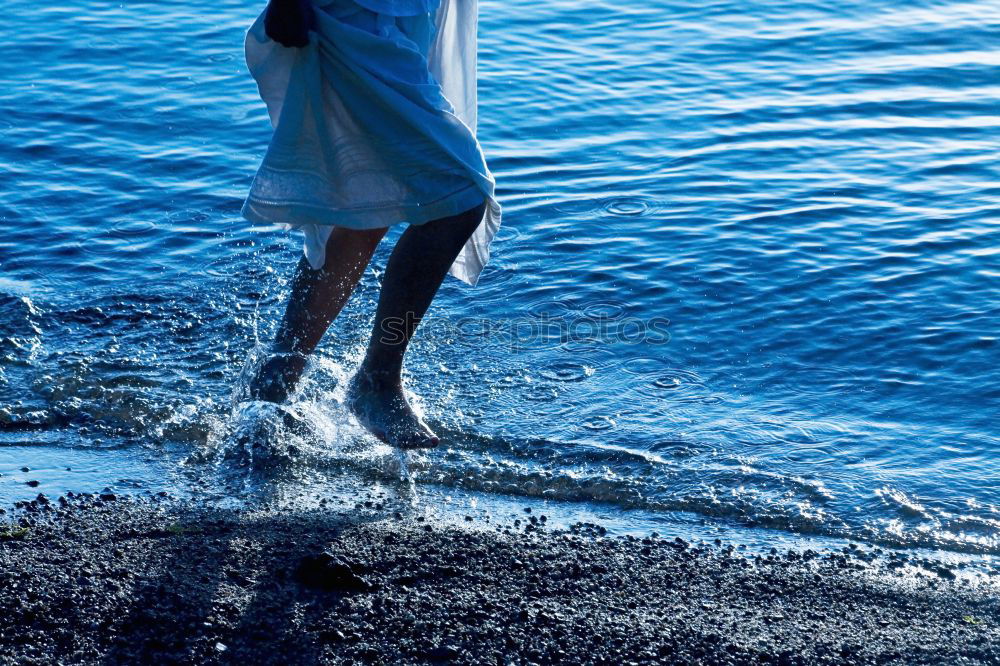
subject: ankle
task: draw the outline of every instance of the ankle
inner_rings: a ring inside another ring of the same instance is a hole
[[[310,351],[305,351],[297,344],[297,340],[291,341],[286,341],[274,342],[271,346],[269,352],[270,356],[282,356],[299,357],[306,360],[310,355]]]
[[[402,386],[400,370],[370,365],[365,361],[359,368],[357,372],[357,379],[364,384],[367,389],[376,391],[389,390],[398,390]]]
[[[292,352],[286,353],[272,353],[261,363],[249,384],[249,391],[252,399],[278,403],[283,403],[295,389],[307,366],[308,358],[303,354]]]

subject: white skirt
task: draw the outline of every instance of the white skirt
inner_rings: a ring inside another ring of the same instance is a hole
[[[482,221],[451,267],[451,275],[474,285],[489,257],[489,246],[501,223],[501,208],[494,195],[495,184],[476,136],[476,62],[477,0],[439,0],[422,0],[430,11],[404,16],[368,9],[370,0],[315,0],[316,27],[306,48],[285,48],[265,36],[263,12],[248,31],[245,44],[247,64],[268,110],[275,131],[243,207],[243,216],[256,223],[275,223],[304,231],[304,253],[313,269],[323,267],[327,242],[334,226],[356,229],[384,228],[399,223],[419,224],[460,213],[487,202]]]

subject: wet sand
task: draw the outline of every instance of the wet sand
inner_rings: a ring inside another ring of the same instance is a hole
[[[0,530],[0,662],[7,664],[560,664],[1000,664],[1000,601],[994,581],[967,582],[952,568],[861,548],[826,553],[788,552],[753,558],[724,543],[695,546],[670,537],[606,538],[596,526],[578,525],[569,530],[547,530],[540,518],[526,514],[523,526],[503,529],[471,519],[467,528],[437,525],[373,507],[251,514],[200,508],[166,498],[130,499],[110,495],[44,499],[7,512]]]

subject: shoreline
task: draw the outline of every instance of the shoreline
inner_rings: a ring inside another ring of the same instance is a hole
[[[536,495],[507,495],[456,486],[447,487],[419,482],[409,491],[403,482],[378,477],[375,484],[395,498],[382,497],[384,504],[392,501],[405,513],[413,513],[417,502],[425,507],[424,516],[433,521],[463,524],[464,515],[513,525],[527,521],[526,509],[548,517],[548,527],[567,529],[575,523],[590,522],[606,527],[610,536],[680,536],[691,543],[714,542],[717,538],[751,554],[767,555],[773,546],[781,550],[810,550],[825,552],[857,546],[871,550],[906,554],[911,562],[925,562],[928,568],[941,561],[957,571],[1000,578],[1000,557],[980,549],[949,547],[945,544],[894,542],[890,540],[870,539],[870,535],[796,531],[778,526],[742,524],[738,518],[676,511],[669,515],[581,499],[550,499]],[[209,475],[190,476],[179,479],[168,475],[183,467],[185,455],[167,459],[160,455],[156,461],[168,460],[159,479],[143,478],[136,474],[110,473],[101,478],[78,476],[81,464],[71,468],[50,464],[44,469],[23,470],[13,462],[0,472],[0,480],[8,484],[0,490],[0,524],[4,521],[7,508],[31,502],[41,492],[52,497],[82,487],[106,487],[121,495],[141,499],[166,494],[173,500],[231,510],[274,502],[277,498],[269,470],[248,475],[258,484],[248,495],[246,486]],[[314,508],[322,505],[354,503],[350,498],[371,494],[367,482],[344,481],[351,473],[323,475],[319,483],[296,488],[295,484],[281,483],[280,495],[285,503]],[[120,464],[120,459],[115,450],[98,450],[103,464]],[[69,449],[71,455],[81,454],[80,450]],[[92,455],[94,450],[83,452],[84,457]]]
[[[732,664],[893,663],[1000,664],[1000,596],[995,578],[974,582],[956,576],[954,567],[913,565],[905,555],[859,547],[827,552],[791,551],[748,557],[730,544],[691,545],[678,537],[604,537],[594,524],[552,530],[532,515],[519,527],[492,525],[470,517],[466,526],[445,525],[387,510],[376,501],[355,508],[234,512],[161,497],[146,499],[103,494],[28,501],[0,522],[0,663],[39,664],[197,663],[290,664],[384,663],[389,664],[669,663]]]

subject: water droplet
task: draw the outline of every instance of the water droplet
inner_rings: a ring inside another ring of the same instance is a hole
[[[562,362],[550,366],[539,371],[539,375],[549,380],[561,382],[578,382],[586,379],[594,374],[594,368],[582,364],[571,362]]]
[[[121,220],[114,223],[111,228],[111,234],[116,236],[129,237],[147,234],[157,229],[156,223],[146,220]]]
[[[659,388],[670,390],[676,389],[680,387],[682,383],[679,377],[668,375],[658,378],[653,381],[653,385]]]
[[[582,424],[584,428],[594,431],[604,431],[612,429],[616,426],[616,422],[613,418],[603,415],[599,415],[586,419]]]

